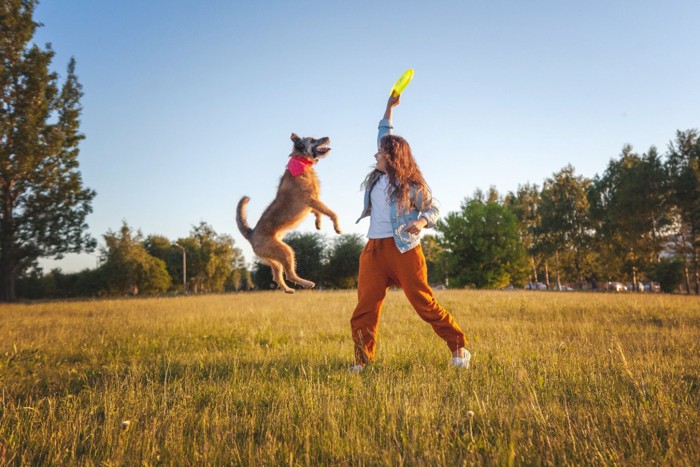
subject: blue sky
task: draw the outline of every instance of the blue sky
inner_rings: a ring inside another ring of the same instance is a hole
[[[173,240],[188,235],[193,225],[205,220],[218,232],[231,234],[249,262],[253,252],[235,227],[234,209],[241,196],[250,195],[249,220],[253,225],[274,195],[291,149],[290,134],[331,138],[333,152],[316,166],[322,183],[322,200],[338,214],[345,233],[367,233],[367,220],[355,225],[363,201],[359,185],[374,163],[376,128],[394,80],[409,67],[416,73],[394,114],[395,132],[407,138],[444,214],[458,209],[465,197],[493,185],[503,194],[527,182],[538,184],[569,163],[587,178],[600,174],[628,142],[641,154],[655,144],[663,153],[676,131],[699,127],[700,91],[699,31],[700,1],[432,1],[267,2],[158,0],[140,1],[43,0],[34,15],[43,24],[33,40],[40,45],[50,42],[56,54],[52,67],[63,77],[71,55],[76,59],[78,77],[84,88],[80,163],[85,185],[98,191],[88,221],[92,235],[101,242],[105,231],[118,229],[123,221],[146,234],[162,234]],[[43,261],[44,268],[59,267],[68,272],[96,266],[97,254],[71,255],[61,261]],[[325,221],[322,232],[333,239],[332,223]],[[302,231],[314,231],[311,218],[298,227]]]

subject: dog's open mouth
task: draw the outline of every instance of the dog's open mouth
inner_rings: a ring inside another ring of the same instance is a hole
[[[329,138],[323,138],[319,144],[315,147],[313,151],[315,156],[323,156],[328,153],[331,149],[329,145],[330,145],[330,142]]]

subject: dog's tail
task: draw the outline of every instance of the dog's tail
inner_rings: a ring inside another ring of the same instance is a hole
[[[250,199],[249,197],[245,196],[239,201],[237,208],[236,215],[236,219],[238,227],[242,235],[249,241],[250,241],[253,231],[248,224],[247,219],[246,210],[246,206]]]

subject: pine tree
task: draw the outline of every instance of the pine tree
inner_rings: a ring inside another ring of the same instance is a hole
[[[694,289],[695,294],[700,294],[700,135],[696,128],[685,131],[677,131],[676,139],[669,144],[668,160],[666,165],[668,170],[671,188],[671,200],[680,218],[677,227],[673,250],[682,257],[685,263],[685,280],[687,293]]]
[[[63,254],[94,250],[95,242],[86,232],[86,217],[92,211],[91,202],[95,195],[94,191],[83,187],[78,161],[79,143],[85,137],[79,132],[82,90],[75,74],[75,61],[71,59],[64,84],[59,90],[57,74],[49,70],[54,53],[49,43],[43,50],[30,42],[39,24],[32,19],[37,0],[3,0],[0,7],[0,132],[0,300],[15,300],[15,280],[23,273],[37,266],[37,260],[41,257],[61,258]]]

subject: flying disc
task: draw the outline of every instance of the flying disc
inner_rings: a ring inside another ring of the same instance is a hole
[[[414,69],[409,69],[403,73],[397,80],[394,84],[391,91],[391,95],[394,97],[398,97],[408,85],[413,77],[414,73]]]

